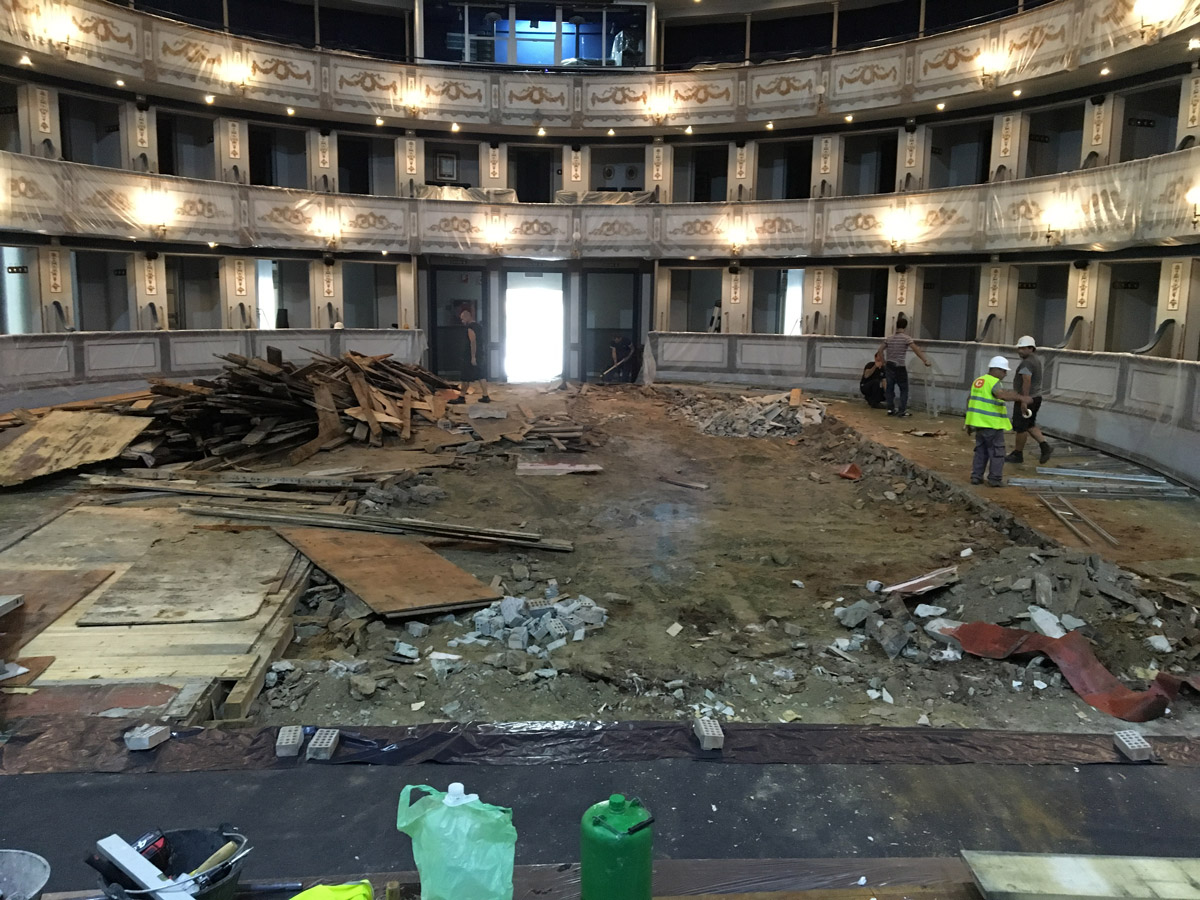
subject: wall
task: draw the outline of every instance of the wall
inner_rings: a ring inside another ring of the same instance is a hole
[[[1078,168],[1081,154],[1084,116],[1084,102],[1078,102],[1055,109],[1039,111],[1030,115],[1027,175],[1034,177],[1072,171]]]
[[[337,356],[349,348],[365,354],[393,353],[398,361],[420,364],[425,354],[425,333],[415,330],[348,330],[238,331],[187,331],[123,333],[81,333],[0,337],[0,412],[22,407],[28,408],[145,388],[147,377],[189,378],[218,372],[223,364],[213,354],[235,354],[264,357],[268,346],[280,348],[287,360],[303,365],[312,359],[303,347]]]
[[[1171,361],[1125,354],[1044,350],[1046,399],[1038,420],[1051,435],[1073,440],[1141,462],[1200,489],[1200,363]],[[872,339],[651,333],[648,350],[653,356],[655,376],[659,382],[715,382],[785,388],[801,386],[811,393],[827,392],[857,397],[861,369],[878,344]],[[985,368],[990,356],[1003,353],[1013,364],[1017,357],[1013,348],[981,344],[931,341],[922,346],[934,365],[928,384],[942,410],[963,410],[970,381]],[[925,378],[913,380],[911,406],[918,408],[926,402]]]
[[[1111,284],[1109,296],[1107,339],[1106,351],[1127,352],[1140,348],[1149,342],[1154,331],[1161,266],[1155,263],[1121,263],[1111,265]]]
[[[835,315],[835,330],[837,334],[882,336],[884,327],[882,318],[886,301],[888,270],[881,268],[848,268],[838,270]]]
[[[924,280],[919,320],[922,338],[964,341],[974,339],[978,306],[980,275],[978,266],[960,267],[931,267],[919,269],[917,277]]]
[[[75,267],[74,280],[76,321],[81,331],[129,331],[130,302],[126,272],[129,259],[129,255],[99,251],[73,251],[72,256]]]

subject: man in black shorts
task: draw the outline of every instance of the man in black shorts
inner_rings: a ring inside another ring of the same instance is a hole
[[[1046,440],[1037,422],[1037,417],[1042,401],[1041,393],[1043,372],[1042,361],[1036,354],[1036,342],[1032,336],[1026,335],[1019,338],[1016,345],[1021,361],[1018,365],[1014,379],[1014,388],[1018,394],[1029,396],[1032,402],[1026,404],[1018,402],[1013,405],[1012,424],[1015,435],[1015,449],[1004,459],[1010,463],[1023,463],[1023,448],[1029,436],[1033,437],[1040,447],[1039,465],[1048,462],[1054,450]]]
[[[466,391],[472,382],[477,382],[481,390],[480,403],[491,403],[484,365],[485,340],[482,328],[475,320],[471,308],[465,307],[459,312],[459,319],[466,330],[466,342],[462,360],[460,364],[461,396],[448,402],[452,404],[466,404]]]

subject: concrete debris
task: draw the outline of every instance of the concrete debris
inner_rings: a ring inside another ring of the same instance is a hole
[[[683,627],[680,623],[676,622],[667,628],[667,634],[672,637],[678,636],[683,631]]]
[[[411,620],[405,624],[405,629],[411,637],[420,638],[427,636],[430,631],[430,626],[422,622]]]
[[[1058,638],[1065,636],[1066,632],[1057,616],[1045,609],[1035,605],[1028,606],[1031,620],[1038,631],[1047,637]]]
[[[144,751],[152,749],[168,740],[171,736],[170,727],[158,725],[141,724],[123,734],[124,743],[129,751]]]
[[[1086,627],[1087,623],[1083,620],[1074,616],[1069,613],[1064,613],[1060,618],[1061,625],[1069,631],[1081,628]]]
[[[349,692],[351,697],[356,700],[361,701],[369,698],[374,695],[377,689],[377,683],[375,678],[369,675],[352,675],[349,679]]]
[[[944,616],[948,610],[944,607],[925,604],[917,604],[913,614],[919,618],[926,618]]]
[[[782,437],[798,435],[806,428],[821,424],[825,417],[826,409],[824,404],[809,398],[804,398],[799,406],[791,407],[787,393],[757,397],[734,397],[696,392],[680,395],[670,413],[697,425],[703,433],[720,436],[749,437]]]
[[[1174,649],[1169,639],[1165,635],[1157,634],[1145,638],[1145,645],[1155,652],[1164,653],[1170,653]]]
[[[867,635],[879,644],[890,660],[895,660],[901,653],[911,640],[911,635],[900,622],[894,619],[885,619],[877,614],[873,614],[867,619],[866,630]]]
[[[860,600],[846,608],[834,608],[834,615],[845,627],[853,629],[862,624],[873,613],[879,610],[880,604],[865,600]]]

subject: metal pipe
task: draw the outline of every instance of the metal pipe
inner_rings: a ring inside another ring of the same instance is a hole
[[[1114,546],[1120,546],[1119,541],[1089,517],[1073,505],[1068,498],[1058,495],[1055,497],[1072,513],[1084,522],[1106,540]]]
[[[1092,541],[1071,522],[1067,519],[1063,513],[1052,505],[1045,495],[1039,495],[1039,499],[1058,519],[1087,545],[1091,546]]]

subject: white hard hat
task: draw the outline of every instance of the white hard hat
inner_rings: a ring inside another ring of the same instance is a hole
[[[344,329],[345,325],[341,322],[335,322],[332,327],[336,330]]]
[[[1016,343],[1016,348],[1031,347],[1036,347],[1036,341],[1031,335],[1025,335],[1020,337]]]
[[[998,355],[992,358],[989,363],[989,369],[996,368],[1001,369],[1005,371],[1009,371],[1009,364],[1007,359],[1003,356]]]

